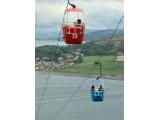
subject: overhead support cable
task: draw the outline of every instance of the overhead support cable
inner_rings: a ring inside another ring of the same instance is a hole
[[[49,81],[52,70],[52,65],[53,67],[52,63],[53,64],[51,61],[51,66],[50,66],[48,75],[45,81],[45,85],[43,90],[42,95],[40,99],[40,103],[35,112],[35,117],[37,117],[38,116],[42,105],[42,101],[44,100],[44,97],[46,93],[48,82]],[[60,31],[58,35],[56,48],[55,53],[56,57],[59,57],[57,56],[57,52],[59,45],[59,43],[62,31],[64,22],[65,20],[66,10],[68,7],[69,3],[66,4],[68,5],[66,5],[63,17],[61,26]]]
[[[66,101],[58,111],[57,109],[57,112],[51,117],[52,118],[48,120],[53,120],[57,117],[56,116],[60,114],[63,109],[67,106],[75,95],[83,85],[89,76],[91,75],[95,68],[95,66],[93,66],[93,67],[89,73],[88,73],[84,79],[76,89]],[[122,16],[118,22],[118,25],[117,23],[116,27],[111,35],[110,39],[109,40],[105,40],[107,41],[105,45],[105,47],[108,46],[109,41],[112,40],[116,33],[120,24],[122,21],[124,17],[124,15],[122,15]],[[104,55],[105,50],[104,48],[103,54],[100,55],[98,61],[95,63],[100,63],[100,61],[103,55]],[[101,65],[100,67],[100,75],[101,73]],[[98,77],[97,77],[98,79],[100,78]]]

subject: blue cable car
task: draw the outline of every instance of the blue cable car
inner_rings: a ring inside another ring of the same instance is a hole
[[[94,80],[92,81],[91,92],[91,97],[92,101],[103,101],[104,99],[104,85],[101,79],[96,79],[98,80]]]

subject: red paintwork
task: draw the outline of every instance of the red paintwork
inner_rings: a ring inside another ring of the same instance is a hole
[[[83,12],[83,10],[79,8],[67,8],[66,11],[69,12]]]
[[[84,36],[85,26],[83,25],[76,25],[72,24],[72,25],[65,24],[63,27],[64,41],[68,44],[82,44],[83,42]]]

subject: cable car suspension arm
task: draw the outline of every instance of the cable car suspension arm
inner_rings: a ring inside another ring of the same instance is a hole
[[[95,65],[98,65],[99,63],[99,76],[97,77],[97,81],[100,77],[101,79],[102,73],[102,67],[101,62],[97,61],[96,63],[95,61]]]
[[[68,0],[68,4],[74,8],[76,8],[76,5],[75,5],[69,2],[71,1]]]

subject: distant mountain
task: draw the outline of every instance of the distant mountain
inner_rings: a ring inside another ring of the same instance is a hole
[[[41,29],[43,30],[39,29],[41,30],[36,30],[35,35],[35,40],[57,40],[59,32],[58,34],[58,30],[57,32],[50,29],[49,30],[45,29],[46,30]],[[86,34],[93,32],[95,32],[99,30],[91,29],[86,29],[85,32],[86,30]],[[61,37],[61,41],[63,37],[62,38],[63,34],[62,32]]]
[[[87,34],[93,32],[100,31],[96,29],[85,29],[85,33]]]
[[[107,30],[101,30],[88,33],[85,35],[85,41],[87,42],[100,40],[109,39],[113,33],[115,31],[113,29],[109,29]],[[124,36],[124,30],[123,29],[119,29],[119,31],[118,29],[114,37],[115,38],[123,38]]]

